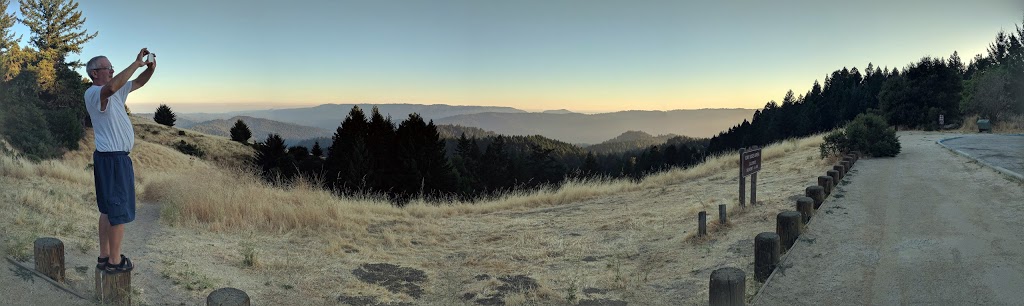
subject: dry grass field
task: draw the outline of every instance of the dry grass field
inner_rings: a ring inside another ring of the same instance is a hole
[[[748,297],[761,286],[753,280],[753,238],[757,233],[775,230],[775,214],[792,209],[794,196],[798,196],[835,162],[817,157],[821,136],[783,142],[764,149],[758,188],[758,204],[744,209],[737,208],[738,158],[734,154],[712,158],[702,165],[651,176],[638,183],[622,180],[574,181],[558,189],[508,195],[500,199],[476,203],[413,203],[401,209],[371,198],[339,198],[304,181],[279,186],[263,182],[243,167],[242,158],[252,154],[252,150],[225,138],[169,128],[136,119],[137,143],[132,155],[136,168],[140,211],[158,212],[159,220],[136,220],[127,231],[147,230],[156,233],[125,244],[144,244],[148,252],[132,258],[140,267],[164,281],[147,281],[144,274],[136,299],[147,304],[199,304],[213,289],[230,286],[247,291],[256,305],[403,305],[469,305],[502,302],[508,305],[615,305],[615,300],[635,305],[706,304],[708,277],[713,269],[732,265],[748,272]],[[68,152],[62,160],[32,164],[6,149],[0,156],[0,222],[1,252],[28,261],[33,239],[49,235],[64,240],[70,267],[91,265],[95,256],[96,215],[91,168],[92,138],[86,138],[80,151]],[[180,140],[198,144],[208,155],[203,159],[189,157],[168,146]],[[709,211],[710,238],[694,239],[698,211]],[[729,224],[717,225],[717,205],[729,204]],[[91,275],[68,272],[70,281],[88,289]]]

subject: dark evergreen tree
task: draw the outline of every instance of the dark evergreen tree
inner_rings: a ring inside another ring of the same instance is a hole
[[[366,147],[366,139],[369,127],[364,112],[357,106],[353,106],[349,113],[341,123],[335,134],[325,162],[329,170],[330,177],[328,179],[335,189],[342,192],[350,192],[358,189],[366,190],[365,177],[371,169],[366,163],[369,153]]]
[[[368,153],[368,157],[367,161],[368,167],[372,170],[367,178],[368,184],[370,187],[378,191],[384,191],[391,190],[396,184],[393,178],[399,170],[399,166],[400,162],[398,157],[397,142],[395,126],[390,117],[385,117],[380,113],[378,108],[374,105],[369,121],[366,142],[366,146]]]
[[[153,118],[156,123],[164,125],[169,127],[173,127],[176,120],[176,116],[172,110],[165,104],[161,104],[156,110]]]
[[[398,176],[398,183],[396,187],[405,197],[414,196],[433,197],[445,195],[455,190],[455,175],[445,155],[444,143],[440,138],[436,128],[432,122],[426,123],[420,115],[413,113],[400,124],[396,132],[398,143],[399,160],[401,161],[402,170]]]
[[[316,141],[311,151],[311,153],[314,157],[319,158],[320,158],[323,156],[323,152],[318,141]]]
[[[230,130],[231,140],[242,143],[248,143],[249,138],[251,138],[252,134],[250,130],[246,124],[239,118],[234,125]]]
[[[265,141],[256,145],[256,153],[254,159],[254,163],[261,169],[261,174],[266,180],[287,179],[294,177],[296,170],[294,159],[289,155],[283,139],[277,134],[270,134]]]

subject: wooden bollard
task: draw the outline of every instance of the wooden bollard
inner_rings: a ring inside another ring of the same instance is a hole
[[[802,216],[800,212],[792,211],[786,211],[778,214],[777,217],[777,233],[780,237],[780,243],[783,251],[787,251],[791,248],[802,233],[803,227]]]
[[[244,291],[233,288],[221,288],[210,293],[207,299],[207,306],[250,306],[250,298]]]
[[[809,222],[814,213],[814,199],[805,196],[797,198],[796,203],[796,211],[800,212],[802,216],[802,220],[805,224]]]
[[[726,204],[720,204],[719,207],[719,216],[720,224],[724,224],[723,225],[727,223],[727,209]]]
[[[834,171],[838,171],[840,180],[845,177],[845,167],[844,167],[841,165],[834,165],[833,168]]]
[[[698,236],[701,237],[707,236],[707,230],[706,223],[707,215],[706,211],[701,211],[698,215],[698,224],[699,228],[698,231]]]
[[[108,305],[131,305],[131,271],[123,272],[107,272],[104,270],[97,269],[94,274],[95,282],[95,290],[96,298],[101,304]]]
[[[826,172],[828,176],[832,177],[833,185],[833,187],[837,187],[839,184],[841,176],[840,177],[839,171],[833,170],[829,170]]]
[[[856,162],[856,159],[851,155],[846,155],[843,159],[843,161],[848,161],[852,167]]]
[[[858,159],[863,158],[863,154],[859,151],[852,151],[851,153],[854,155],[856,160],[860,160]]]
[[[45,238],[39,238],[34,241],[34,248],[35,270],[62,284],[65,280],[65,261],[64,246],[61,240],[54,238],[47,237]]]
[[[710,277],[709,296],[709,304],[712,306],[724,306],[745,305],[745,274],[741,269],[730,267],[716,269],[712,272]]]
[[[814,202],[814,208],[817,209],[820,207],[825,199],[824,190],[823,186],[808,186],[805,190],[805,196],[812,198]]]
[[[827,196],[831,194],[831,191],[834,186],[833,182],[832,181],[832,177],[830,176],[824,175],[826,176],[819,176],[818,179],[818,186],[819,186],[823,187],[825,195]]]
[[[755,244],[754,248],[755,254],[755,279],[759,282],[765,282],[777,265],[780,259],[780,237],[777,233],[771,232],[762,232],[755,237]]]

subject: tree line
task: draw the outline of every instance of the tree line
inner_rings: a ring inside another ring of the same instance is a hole
[[[287,147],[279,135],[271,134],[263,141],[257,142],[253,164],[266,180],[282,182],[294,179],[300,176],[322,182],[324,187],[343,195],[360,195],[369,194],[385,197],[399,204],[414,198],[437,200],[471,200],[502,195],[514,191],[557,186],[569,178],[608,177],[626,177],[637,178],[662,170],[693,165],[703,161],[705,141],[680,137],[661,145],[619,154],[595,154],[587,152],[578,146],[540,136],[503,136],[468,137],[464,134],[455,139],[441,137],[436,125],[414,113],[396,125],[392,118],[383,116],[375,106],[368,115],[356,105],[337,128],[330,144],[315,143],[312,149],[302,146]],[[240,120],[232,130],[232,135],[246,133],[245,123]],[[247,143],[248,136],[234,140]]]
[[[76,2],[68,0],[18,0],[21,18],[7,11],[11,4],[10,0],[0,0],[0,132],[10,144],[32,159],[46,159],[60,156],[64,151],[78,149],[78,143],[84,136],[84,127],[91,124],[81,99],[91,82],[73,70],[84,65],[79,61],[68,61],[68,55],[80,53],[82,46],[97,36],[98,32],[90,33],[82,27],[86,19],[79,10]],[[16,36],[11,28],[18,23],[26,26],[30,32],[27,46],[20,46],[21,36]]]
[[[1024,114],[1024,82],[1020,82],[1024,77],[1024,27],[1018,26],[1011,32],[1000,31],[987,50],[987,54],[978,54],[966,65],[955,51],[949,58],[925,57],[901,69],[878,68],[869,63],[863,73],[856,68],[836,70],[826,77],[823,84],[815,81],[810,90],[796,97],[791,89],[780,104],[772,100],[755,113],[752,120],[742,122],[717,135],[710,140],[708,152],[718,153],[756,145],[761,146],[793,137],[803,137],[837,128],[845,124],[861,113],[872,113],[881,115],[891,124],[900,128],[933,130],[940,128],[938,118],[943,115],[945,123],[960,124],[969,115],[978,115],[986,119],[998,120],[1014,114]]]

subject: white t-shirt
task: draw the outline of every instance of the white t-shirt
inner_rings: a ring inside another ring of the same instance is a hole
[[[134,145],[134,130],[125,108],[126,99],[132,87],[132,81],[129,81],[108,98],[108,103],[105,111],[101,111],[101,96],[102,86],[95,85],[87,89],[84,96],[87,110],[90,115],[94,131],[96,150],[102,152],[130,152]]]

